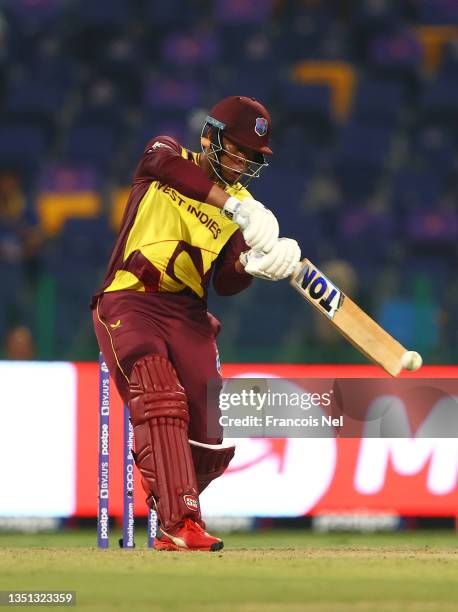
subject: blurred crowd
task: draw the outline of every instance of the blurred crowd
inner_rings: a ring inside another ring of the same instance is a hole
[[[88,309],[90,296],[100,282],[127,195],[133,169],[146,141],[156,134],[170,134],[197,151],[201,126],[208,110],[221,96],[238,94],[256,96],[272,111],[274,155],[268,168],[250,187],[252,194],[277,212],[283,234],[298,239],[306,256],[320,266],[402,343],[423,353],[429,363],[457,362],[458,350],[458,0],[58,0],[2,0],[0,12],[0,330],[4,358],[92,359],[97,355]],[[361,359],[354,349],[338,338],[285,283],[272,284],[256,280],[253,289],[232,299],[210,298],[210,308],[226,323],[219,344],[224,361],[354,362]]]

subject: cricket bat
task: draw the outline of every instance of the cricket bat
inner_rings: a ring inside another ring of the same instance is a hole
[[[373,320],[347,296],[334,285],[322,272],[306,258],[299,263],[290,280],[290,284],[297,291],[332,323],[346,339],[350,341],[357,349],[372,361],[379,365],[393,377],[398,376],[403,367],[413,370],[421,366],[421,357],[416,353],[409,351],[404,347]]]

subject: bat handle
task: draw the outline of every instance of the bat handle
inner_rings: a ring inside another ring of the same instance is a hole
[[[302,268],[302,262],[298,262],[291,276],[293,278],[297,277],[300,273]]]

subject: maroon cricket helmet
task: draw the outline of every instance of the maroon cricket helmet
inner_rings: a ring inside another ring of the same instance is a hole
[[[234,143],[262,154],[272,155],[273,151],[268,145],[271,131],[271,118],[267,109],[258,101],[254,98],[239,96],[230,96],[217,103],[212,109],[207,118],[207,122],[222,131]]]

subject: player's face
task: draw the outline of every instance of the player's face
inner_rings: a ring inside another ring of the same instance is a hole
[[[254,161],[255,153],[251,150],[231,142],[227,137],[223,136],[223,150],[219,157],[222,175],[229,183],[233,183],[237,182],[243,173],[247,170],[248,164],[250,161]]]

